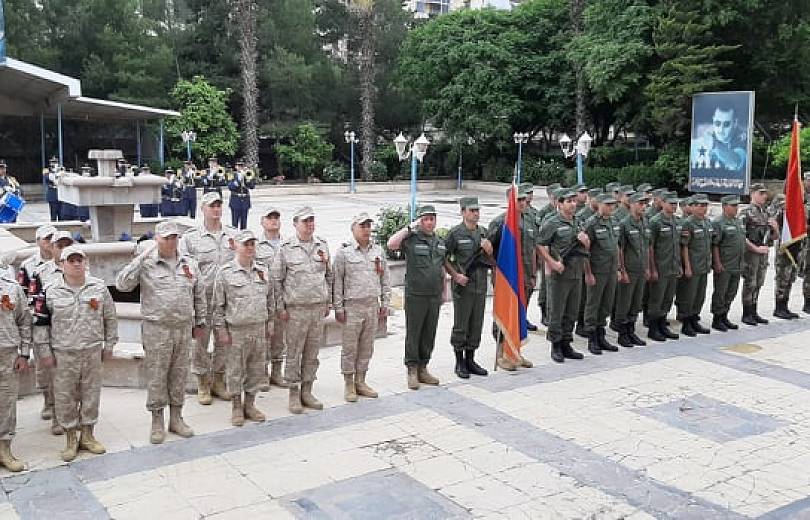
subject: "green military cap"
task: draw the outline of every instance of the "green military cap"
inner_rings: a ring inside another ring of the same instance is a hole
[[[597,197],[597,201],[600,203],[609,204],[614,204],[618,202],[611,193],[603,193]]]
[[[524,182],[520,184],[519,189],[523,189],[524,193],[528,194],[529,193],[533,193],[534,186],[532,183],[528,182]]]
[[[562,186],[558,183],[552,183],[546,187],[546,191],[547,195],[553,195],[555,191],[561,187]]]
[[[582,192],[589,191],[589,190],[586,184],[582,183],[578,183],[572,188],[577,192]]]
[[[679,200],[680,207],[692,206],[693,202],[693,196],[688,196],[690,197],[683,198]]]
[[[697,193],[699,194],[694,194],[691,198],[691,204],[708,204],[709,202],[708,195],[704,193]]]
[[[432,205],[424,205],[417,209],[416,217],[419,218],[426,215],[436,215],[437,213],[435,207]]]
[[[459,202],[461,209],[480,209],[478,197],[471,196],[469,197],[463,197],[459,199]]]
[[[753,183],[750,187],[750,193],[759,192],[767,192],[768,190],[766,186],[762,183]]]
[[[721,198],[721,203],[725,205],[739,205],[740,203],[740,199],[735,195],[726,195]]]
[[[523,189],[521,185],[517,186],[517,199],[526,198],[526,193]],[[506,194],[508,198],[511,194],[511,185],[508,189],[507,187]]]
[[[620,195],[630,195],[634,193],[636,191],[634,187],[630,185],[626,185],[628,186],[624,186],[620,187],[619,192]]]
[[[571,198],[576,196],[576,192],[572,189],[568,188],[561,188],[556,191],[555,197],[559,200],[563,200]]]
[[[613,192],[617,191],[620,187],[620,183],[616,182],[613,182],[606,184],[604,190],[606,193],[609,192]]]
[[[652,191],[652,195],[657,198],[663,197],[666,194],[668,190],[665,188],[658,188]]]
[[[589,197],[596,197],[601,194],[604,193],[603,189],[599,188],[592,188],[588,190],[588,193]]]
[[[650,200],[650,197],[643,191],[638,191],[630,195],[630,199],[629,199],[631,203],[640,202],[645,202]]]
[[[679,196],[678,198],[677,193],[673,192],[668,192],[663,196],[664,198],[664,202],[669,203],[678,204],[680,201]]]
[[[636,187],[636,191],[639,192],[648,192],[652,190],[652,185],[648,183],[641,183]]]

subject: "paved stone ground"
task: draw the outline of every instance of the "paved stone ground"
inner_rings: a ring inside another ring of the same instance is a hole
[[[203,408],[189,395],[185,415],[199,435],[186,441],[172,435],[164,446],[149,446],[145,391],[104,388],[98,435],[111,452],[98,457],[84,455],[68,466],[56,457],[64,440],[47,434],[47,423],[38,419],[39,396],[19,401],[16,452],[30,465],[30,471],[14,477],[0,469],[0,518],[239,518],[527,518],[810,518],[810,350],[807,345],[810,317],[663,343],[558,365],[548,360],[548,344],[541,334],[532,334],[524,351],[536,368],[463,381],[454,378],[449,340],[453,306],[443,306],[433,367],[444,385],[415,392],[406,390],[402,358],[404,315],[392,317],[389,337],[378,341],[369,380],[381,393],[380,399],[343,403],[338,347],[323,349],[316,394],[325,401],[326,410],[290,417],[285,408],[286,393],[276,388],[260,396],[259,404],[271,420],[238,428],[229,427],[229,404],[220,401]],[[334,244],[353,210],[378,207],[383,197],[372,194],[352,198],[332,197],[319,208],[319,225]],[[440,226],[454,222],[453,192],[436,192],[424,197],[440,201]],[[494,362],[494,343],[486,337],[479,356],[488,367]],[[771,275],[762,296],[763,316],[773,311]],[[288,212],[307,197],[290,197],[278,204]],[[496,207],[485,207],[485,220],[497,214]],[[408,195],[388,194],[384,200],[404,200]],[[481,198],[496,205],[498,196],[491,193]],[[732,320],[740,318],[739,302],[732,311]],[[575,347],[584,351],[584,340],[577,338]],[[529,313],[537,321],[536,304]]]

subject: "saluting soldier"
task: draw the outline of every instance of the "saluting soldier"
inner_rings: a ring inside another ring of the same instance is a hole
[[[706,218],[709,200],[706,194],[697,194],[690,197],[690,216],[684,220],[681,232],[681,254],[683,266],[683,275],[679,280],[676,297],[677,319],[682,322],[681,332],[687,336],[693,337],[697,334],[707,334],[711,331],[700,324],[700,316],[705,300],[708,274],[711,270],[712,256],[713,224]]]
[[[256,261],[271,270],[274,259],[282,242],[281,231],[281,213],[278,208],[270,207],[261,218],[262,234],[257,238],[256,251]],[[268,391],[271,384],[284,389],[289,388],[283,377],[282,367],[286,350],[283,324],[274,311],[272,316],[273,324],[272,330],[273,334],[268,343],[268,350],[267,355],[271,368],[268,380],[263,382],[260,391]]]
[[[235,252],[234,259],[223,266],[216,274],[213,300],[213,328],[218,340],[227,350],[227,391],[232,397],[231,425],[242,426],[246,418],[258,422],[266,421],[266,416],[255,405],[255,398],[266,375],[266,348],[265,341],[271,337],[273,324],[272,317],[275,311],[274,286],[266,266],[255,262],[256,238],[250,230],[242,230],[231,240]]]
[[[327,242],[315,234],[315,215],[312,207],[304,206],[295,212],[293,218],[295,233],[283,241],[275,257],[271,270],[276,301],[276,312],[284,324],[287,349],[284,378],[289,385],[289,398],[288,407],[291,413],[301,414],[304,407],[319,410],[324,406],[311,392],[319,365],[318,355],[323,342],[324,319],[330,312],[334,274],[330,264],[330,254]]]
[[[642,190],[630,196],[630,214],[620,223],[619,240],[619,268],[620,274],[615,307],[614,322],[619,333],[618,343],[624,347],[645,346],[646,342],[635,334],[635,324],[642,307],[645,286],[651,275],[650,262],[650,233],[644,213],[650,198]]]
[[[549,322],[547,338],[551,343],[551,357],[555,362],[562,363],[566,359],[582,359],[583,355],[572,348],[574,322],[577,317],[585,259],[591,243],[587,234],[579,230],[574,218],[574,212],[576,207],[575,194],[571,189],[560,189],[557,194],[560,204],[558,213],[545,220],[538,240],[545,267],[548,284]]]
[[[757,307],[759,292],[764,283],[768,265],[768,256],[771,244],[778,236],[777,222],[766,213],[764,206],[768,196],[768,191],[764,184],[754,182],[751,186],[751,203],[742,213],[740,217],[746,233],[746,249],[743,259],[742,278],[743,282],[742,295],[743,313],[742,322],[754,326],[768,323],[767,319],[763,318],[758,314]]]
[[[787,251],[783,250],[780,246],[781,240],[777,240],[775,244],[775,273],[774,278],[775,300],[775,308],[773,315],[781,319],[799,319],[799,314],[790,311],[788,305],[790,293],[798,274],[798,265],[793,262],[798,262],[799,258],[791,260]],[[784,220],[785,199],[785,195],[781,193],[776,195],[771,204],[775,213],[775,219],[779,227],[779,236],[781,239],[781,233]]]
[[[648,303],[649,338],[655,341],[664,341],[668,339],[677,339],[679,336],[670,330],[666,321],[666,317],[672,305],[676,290],[678,278],[683,274],[681,259],[680,243],[682,226],[674,215],[675,210],[679,201],[676,195],[672,193],[668,193],[661,206],[661,211],[650,220],[650,236],[651,274]]]
[[[478,197],[462,197],[459,202],[461,208],[462,222],[451,228],[445,239],[447,254],[445,269],[451,275],[453,293],[454,319],[450,341],[456,358],[455,372],[457,376],[464,379],[469,378],[470,374],[484,376],[488,373],[475,360],[475,353],[480,344],[483,325],[488,279],[488,270],[492,263],[492,245],[488,239],[488,233],[485,227],[479,225],[480,213]]]
[[[0,270],[0,465],[12,472],[18,472],[24,470],[24,464],[12,454],[11,445],[16,429],[16,409],[19,390],[18,374],[28,370],[31,344],[31,314],[28,310],[25,292],[12,278]]]
[[[60,257],[64,272],[46,286],[43,312],[34,323],[34,340],[40,362],[55,369],[53,378],[56,417],[66,434],[66,448],[61,453],[62,461],[69,462],[75,458],[79,449],[102,455],[106,450],[102,443],[95,439],[93,430],[98,418],[102,371],[102,362],[112,358],[113,349],[119,340],[115,304],[103,280],[88,276],[86,254],[74,245],[62,250]],[[82,433],[77,436],[78,428]]]
[[[144,361],[147,380],[147,409],[152,415],[150,442],[157,445],[165,440],[164,411],[166,405],[170,407],[169,431],[183,437],[191,437],[195,433],[185,422],[182,416],[192,343],[192,336],[201,337],[205,329],[208,312],[205,297],[205,288],[197,261],[178,251],[180,231],[174,221],[163,221],[155,227],[155,242],[149,245],[118,273],[115,287],[120,291],[130,292],[140,285]]]
[[[240,229],[246,229],[249,210],[251,206],[250,191],[255,188],[255,173],[247,169],[245,163],[241,160],[236,162],[236,169],[227,185],[231,194],[229,201],[232,217],[232,227]]]
[[[341,371],[344,377],[344,400],[354,403],[359,396],[375,398],[379,395],[365,381],[374,348],[374,342],[379,324],[386,320],[391,296],[390,274],[384,252],[379,245],[371,241],[372,219],[366,212],[354,216],[351,226],[352,238],[335,253],[333,296],[336,320],[344,325],[341,358]]]
[[[613,308],[618,278],[618,240],[620,229],[619,225],[611,216],[617,204],[616,198],[609,194],[599,195],[599,205],[598,212],[589,218],[582,227],[588,237],[590,245],[590,258],[585,261],[586,301],[584,317],[585,321],[584,327],[588,338],[588,349],[592,354],[601,355],[602,351],[615,351],[619,349],[606,339],[606,329],[607,319]]]
[[[740,282],[744,252],[747,246],[747,242],[745,230],[737,216],[738,211],[739,199],[736,195],[727,195],[721,198],[722,212],[713,222],[713,291],[711,305],[711,311],[713,315],[712,328],[724,332],[731,329],[738,329],[738,325],[728,321],[728,314],[731,304],[736,296]]]
[[[417,209],[415,221],[394,234],[387,243],[388,248],[393,251],[402,250],[406,260],[406,269],[404,302],[406,321],[406,330],[404,362],[407,368],[407,381],[409,390],[419,390],[420,384],[439,385],[439,380],[428,371],[427,366],[431,358],[435,343],[435,337],[445,281],[444,263],[446,252],[444,241],[435,234],[436,211],[433,205],[425,205]]]

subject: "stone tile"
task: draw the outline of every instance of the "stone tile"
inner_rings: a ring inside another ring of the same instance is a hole
[[[0,503],[0,520],[18,520],[19,518],[14,509],[12,505],[8,503]]]
[[[303,460],[289,461],[283,464],[277,465],[261,462],[254,465],[239,467],[242,474],[265,493],[273,498],[279,498],[294,493],[298,493],[302,491],[319,487],[332,482],[329,476],[323,467],[313,461]]]
[[[292,520],[296,517],[276,500],[267,500],[258,503],[221,512],[206,517],[206,519],[217,520],[243,520],[247,518],[264,518],[276,520]]]
[[[530,501],[531,497],[495,478],[490,476],[484,476],[474,479],[454,484],[440,489],[440,493],[470,511],[473,516],[478,516],[501,512],[507,509]]]
[[[419,461],[403,466],[400,469],[415,479],[421,482],[432,489],[439,489],[454,484],[480,477],[484,474],[467,463],[466,463],[451,455],[444,455]]]

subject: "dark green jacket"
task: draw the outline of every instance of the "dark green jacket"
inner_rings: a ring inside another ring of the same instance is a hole
[[[446,253],[446,248],[443,241],[435,235],[426,235],[421,230],[413,233],[403,240],[401,248],[405,255],[406,260],[405,295],[424,296],[439,296],[443,293],[444,273],[443,265]]]

